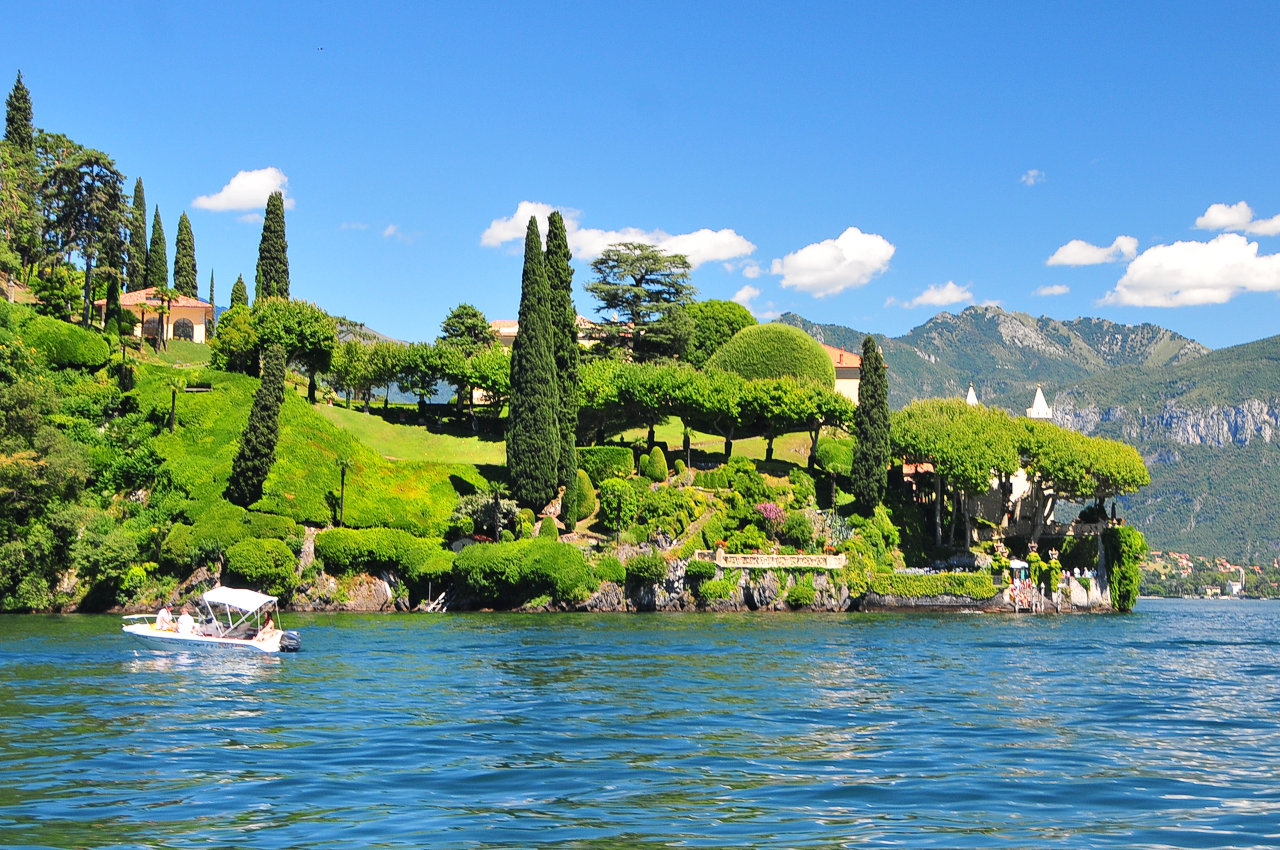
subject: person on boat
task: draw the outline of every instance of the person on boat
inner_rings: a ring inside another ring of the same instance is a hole
[[[275,626],[272,616],[268,614],[265,622],[253,639],[257,641],[265,641],[278,631]]]
[[[180,634],[194,634],[195,622],[191,614],[189,606],[184,605],[177,621],[177,632]]]
[[[162,603],[162,605],[157,613],[154,623],[154,629],[161,630],[172,631],[174,628],[174,620],[168,607],[167,603]]]

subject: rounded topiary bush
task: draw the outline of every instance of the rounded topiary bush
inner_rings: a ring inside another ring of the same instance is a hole
[[[826,387],[835,387],[835,370],[830,358],[819,343],[799,328],[780,323],[749,326],[739,331],[709,359],[707,366],[735,373],[749,379],[792,377],[818,383]]]
[[[661,555],[653,554],[643,554],[634,556],[627,560],[625,567],[627,581],[639,584],[653,584],[663,579],[667,573],[667,563]]]
[[[694,559],[689,561],[686,567],[686,579],[692,581],[701,581],[713,579],[716,573],[716,565],[714,562],[698,559]]]
[[[558,540],[559,536],[559,532],[557,527],[553,518],[549,517],[544,517],[540,525],[538,532],[538,538],[543,539]]]
[[[625,582],[626,576],[625,568],[617,557],[610,555],[605,555],[595,565],[593,571],[597,578],[603,581],[607,580],[619,584]]]
[[[648,457],[646,467],[643,471],[646,477],[655,482],[665,481],[669,476],[669,469],[666,457],[661,447],[655,445]]]
[[[464,548],[455,559],[455,576],[464,590],[472,594],[479,603],[495,607],[516,607],[539,596],[548,595],[559,601],[574,603],[585,601],[597,584],[580,551],[572,546],[545,540],[533,540],[493,544],[478,544]]]
[[[34,316],[23,330],[22,335],[30,345],[38,351],[48,364],[55,367],[98,368],[108,361],[110,353],[107,345],[100,335],[60,320],[44,316]]]
[[[226,551],[226,564],[223,570],[223,581],[227,584],[243,584],[251,588],[275,596],[288,597],[297,586],[296,557],[283,541],[271,539],[247,538],[233,545]]]
[[[625,478],[631,475],[635,470],[634,457],[631,448],[620,446],[592,446],[577,448],[577,456],[580,467],[586,471],[592,481],[598,484],[610,477]]]
[[[577,493],[575,522],[579,522],[589,517],[595,512],[597,505],[595,491],[589,475],[585,470],[578,469],[576,479]]]

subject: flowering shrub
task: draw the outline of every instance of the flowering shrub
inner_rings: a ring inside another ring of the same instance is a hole
[[[786,517],[785,511],[777,504],[773,502],[763,502],[755,505],[755,511],[763,518],[766,528],[771,536],[775,536],[782,525]]]

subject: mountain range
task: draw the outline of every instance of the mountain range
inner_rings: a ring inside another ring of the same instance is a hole
[[[918,398],[965,395],[971,382],[981,402],[1023,415],[1039,384],[1054,410],[1054,421],[1078,431],[1121,440],[1139,448],[1151,471],[1152,485],[1121,501],[1128,520],[1143,530],[1154,549],[1188,552],[1252,563],[1271,563],[1280,553],[1280,529],[1271,507],[1280,502],[1280,336],[1215,351],[1155,324],[1125,325],[1091,317],[1065,321],[976,306],[957,314],[941,313],[901,337],[877,337],[890,372],[890,404],[896,409]],[[866,334],[844,326],[812,323],[791,312],[779,320],[800,327],[822,342],[857,351]]]

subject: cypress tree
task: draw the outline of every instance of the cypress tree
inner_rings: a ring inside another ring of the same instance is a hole
[[[239,450],[233,461],[232,471],[225,492],[226,498],[233,503],[247,508],[262,497],[264,483],[274,462],[278,430],[279,411],[284,399],[285,350],[278,344],[273,344],[266,350],[262,380],[255,396],[246,427],[243,433]]]
[[[147,258],[146,288],[154,287],[163,289],[168,287],[167,251],[160,213],[157,206],[154,213],[150,243]]]
[[[281,192],[274,192],[268,198],[260,241],[255,283],[255,300],[265,296],[290,297],[290,286],[284,216],[283,197]]]
[[[113,276],[109,278],[105,301],[106,299],[104,314],[104,330],[113,321],[118,322],[121,310],[120,301],[120,285],[117,277]]]
[[[856,439],[851,472],[851,488],[856,510],[864,516],[870,516],[876,506],[882,502],[886,491],[890,433],[888,401],[887,373],[879,347],[869,334],[863,341],[858,405],[854,415],[854,432]]]
[[[198,297],[197,272],[194,248],[194,239],[188,216],[184,211],[181,215],[175,241],[175,255],[173,273],[173,288],[182,295],[194,298]]]
[[[33,116],[32,106],[29,91],[23,82],[21,71],[19,71],[14,85],[6,101],[6,127],[4,139],[14,148],[26,152],[35,151]]]
[[[217,314],[215,298],[214,273],[211,269],[209,289],[209,295],[208,302],[213,308],[213,314],[214,318],[209,322],[209,336],[216,336],[216,318]]]
[[[577,339],[576,310],[572,298],[572,282],[573,270],[569,262],[571,257],[564,220],[560,212],[556,211],[549,215],[546,257],[546,269],[551,295],[551,310],[553,325],[554,353],[559,401],[560,448],[557,484],[566,488],[561,506],[561,515],[567,528],[572,529],[575,523],[577,504],[577,473],[576,436],[579,400],[579,349]]]
[[[243,280],[243,276],[239,275],[236,280],[231,291],[230,300],[230,307],[243,306],[248,307],[247,288]]]
[[[536,219],[531,217],[526,236],[521,298],[518,317],[519,328],[512,348],[507,456],[513,496],[523,505],[539,508],[553,500],[557,486],[560,439],[558,420],[558,387],[555,368],[551,298]]]
[[[132,202],[132,210],[129,221],[129,241],[127,275],[127,291],[137,291],[146,287],[146,278],[148,247],[147,230],[145,214],[145,197],[142,179],[136,178]]]

